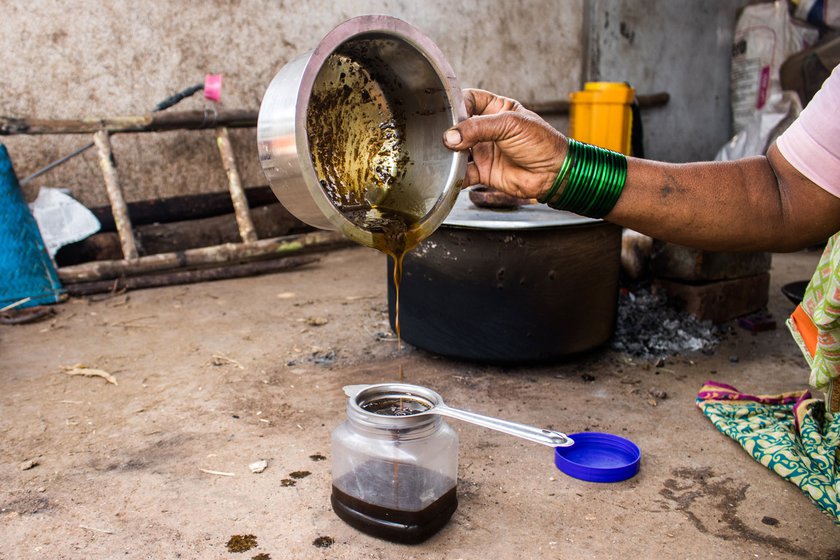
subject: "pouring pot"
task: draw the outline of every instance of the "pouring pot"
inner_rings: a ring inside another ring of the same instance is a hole
[[[550,361],[592,349],[608,341],[614,330],[617,308],[620,261],[621,228],[610,223],[553,210],[543,205],[527,205],[515,210],[502,211],[474,207],[465,191],[443,225],[431,236],[405,256],[399,306],[402,338],[413,346],[452,358],[491,363],[529,363]],[[395,328],[396,297],[392,261],[388,260],[388,297],[391,326]]]
[[[285,65],[270,83],[260,107],[257,132],[260,163],[275,195],[294,216],[317,228],[339,230],[358,243],[369,246],[381,246],[382,231],[370,225],[371,211],[389,210],[406,219],[416,238],[424,238],[440,225],[454,204],[465,174],[466,154],[447,150],[441,142],[443,131],[466,118],[465,105],[453,71],[436,45],[414,27],[398,19],[376,14],[349,19],[328,33],[313,51],[303,54]]]

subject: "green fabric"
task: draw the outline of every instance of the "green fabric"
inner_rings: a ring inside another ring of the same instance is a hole
[[[806,290],[801,306],[817,328],[818,339],[815,353],[812,357],[805,347],[792,321],[787,323],[811,368],[810,386],[827,393],[827,403],[834,408],[840,403],[840,395],[833,394],[840,375],[840,241],[837,233],[828,240],[819,263]]]
[[[840,526],[840,477],[838,473],[838,448],[840,444],[840,414],[824,413],[823,401],[811,400],[798,403],[799,426],[797,430],[795,408],[794,404],[770,404],[745,400],[717,400],[712,398],[702,399],[702,391],[696,403],[718,430],[737,441],[756,460],[797,486],[822,510]]]

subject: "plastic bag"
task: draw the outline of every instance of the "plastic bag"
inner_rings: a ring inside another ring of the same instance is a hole
[[[779,69],[783,61],[793,54],[815,43],[818,38],[817,30],[793,23],[789,14],[787,2],[778,1],[747,6],[738,19],[735,31],[732,54],[731,85],[731,97],[733,120],[733,130],[737,134],[751,121],[756,112],[762,110],[773,95],[781,93]]]
[[[42,187],[35,201],[29,205],[32,213],[36,221],[47,250],[52,258],[60,248],[65,245],[79,241],[98,231],[101,226],[98,220],[89,209],[59,189]]]
[[[729,161],[751,156],[764,155],[769,147],[775,140],[798,116],[802,108],[798,95],[791,90],[771,95],[770,99],[761,110],[754,113],[752,117],[738,133],[726,144],[719,151],[715,157],[715,161]]]

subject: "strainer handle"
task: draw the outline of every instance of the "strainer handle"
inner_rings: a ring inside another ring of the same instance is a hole
[[[574,441],[565,434],[560,432],[531,426],[487,416],[439,404],[432,409],[437,414],[461,420],[531,441],[552,447],[567,447],[573,445]]]

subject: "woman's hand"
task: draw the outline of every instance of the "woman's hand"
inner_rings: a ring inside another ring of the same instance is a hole
[[[444,143],[449,149],[460,150],[471,149],[472,161],[468,166],[465,186],[480,183],[520,198],[538,198],[549,190],[557,175],[566,152],[567,143],[564,137],[536,114],[524,108],[519,102],[478,89],[467,89],[463,92],[469,118],[444,133]]]

